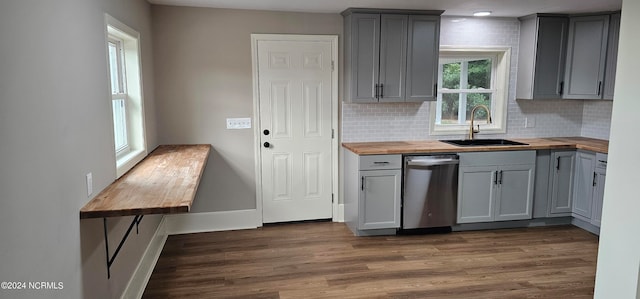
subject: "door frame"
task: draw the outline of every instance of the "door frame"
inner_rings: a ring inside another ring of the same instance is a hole
[[[333,60],[333,64],[331,78],[332,89],[331,94],[331,125],[333,134],[332,138],[331,153],[332,176],[331,180],[332,184],[331,189],[333,201],[332,206],[333,214],[332,218],[334,222],[341,221],[338,217],[339,198],[338,155],[339,146],[338,129],[338,82],[339,64],[338,35],[308,35],[286,34],[251,34],[252,71],[253,83],[253,103],[254,137],[255,174],[256,182],[256,223],[258,227],[263,226],[262,181],[262,165],[260,137],[261,139],[260,124],[259,78],[257,65],[258,61],[258,50],[257,46],[259,41],[318,41],[331,42]]]

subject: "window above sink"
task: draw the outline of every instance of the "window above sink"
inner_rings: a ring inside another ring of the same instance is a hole
[[[480,104],[490,107],[493,121],[490,125],[486,121],[486,116],[479,112],[476,115],[476,124],[480,124],[480,132],[493,134],[506,132],[507,107],[508,99],[510,64],[510,48],[501,48],[497,47],[485,48],[455,47],[441,46],[440,51],[437,100],[430,105],[430,135],[445,135],[466,134],[469,129],[470,113],[473,107]]]

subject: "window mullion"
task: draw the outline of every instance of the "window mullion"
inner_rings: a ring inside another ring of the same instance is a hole
[[[466,124],[466,110],[467,94],[463,92],[459,92],[458,121],[459,124]],[[464,90],[468,89],[468,63],[466,60],[461,63],[460,80],[460,90]]]

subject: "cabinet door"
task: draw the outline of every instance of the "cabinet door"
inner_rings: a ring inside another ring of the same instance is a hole
[[[493,166],[470,166],[466,167],[460,167],[459,172],[458,205],[457,222],[460,223],[486,222],[490,222],[494,220],[494,203],[495,189],[497,181],[497,167]]]
[[[407,62],[406,56],[408,16],[404,15],[381,15],[380,60],[379,87],[378,93],[379,95],[379,102],[404,102],[405,94],[405,89],[404,87]]]
[[[593,202],[591,222],[594,225],[600,227],[601,225],[602,208],[603,206],[604,190],[606,178],[606,171],[602,169],[596,168],[596,185],[594,191],[593,198]]]
[[[431,100],[436,100],[436,84],[438,67],[439,49],[440,16],[411,15],[409,18],[409,27],[407,65],[406,98],[406,102],[417,102]]]
[[[359,199],[359,206],[358,229],[373,229],[396,228],[400,226],[400,205],[401,183],[401,170],[376,170],[372,171],[361,171],[361,189]]]
[[[534,181],[534,171],[535,165],[531,165],[508,165],[499,167],[498,172],[498,188],[497,188],[495,220],[498,221],[510,220],[531,219],[532,216]]]
[[[534,81],[533,96],[534,99],[560,99],[563,92],[563,87],[567,37],[569,22],[568,18],[560,17],[540,17],[538,21],[538,34],[537,38]]]
[[[550,177],[551,179],[551,192],[549,209],[549,213],[552,217],[554,214],[563,214],[563,216],[572,211],[573,184],[574,180],[575,158],[576,153],[572,151],[573,152],[556,152],[552,153],[552,160],[553,166]]]
[[[591,218],[593,193],[595,180],[595,155],[588,153],[578,152],[576,156],[576,162],[575,179],[572,212],[575,216],[582,216],[582,218],[587,220]]]
[[[350,96],[352,102],[358,102],[362,103],[373,102],[377,102],[375,90],[375,85],[378,84],[379,68],[379,60],[380,14],[353,14],[351,17],[351,52],[349,58],[351,62],[350,69],[351,69],[350,88],[351,92]]]
[[[616,70],[618,47],[619,40],[620,22],[621,16],[618,12],[618,14],[612,14],[609,25],[609,32],[605,74],[604,91],[603,99],[613,100],[614,92]]]
[[[600,99],[602,98],[608,36],[608,31],[609,15],[603,15],[601,16],[575,17],[570,19],[570,26],[565,79],[565,92],[562,98],[571,99]]]

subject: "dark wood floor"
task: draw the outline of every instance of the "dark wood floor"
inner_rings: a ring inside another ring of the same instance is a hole
[[[573,226],[464,232],[413,236],[367,237],[354,237],[344,224],[327,222],[273,225],[253,230],[177,235],[169,237],[144,294],[144,298],[400,298],[593,298],[598,237]]]

